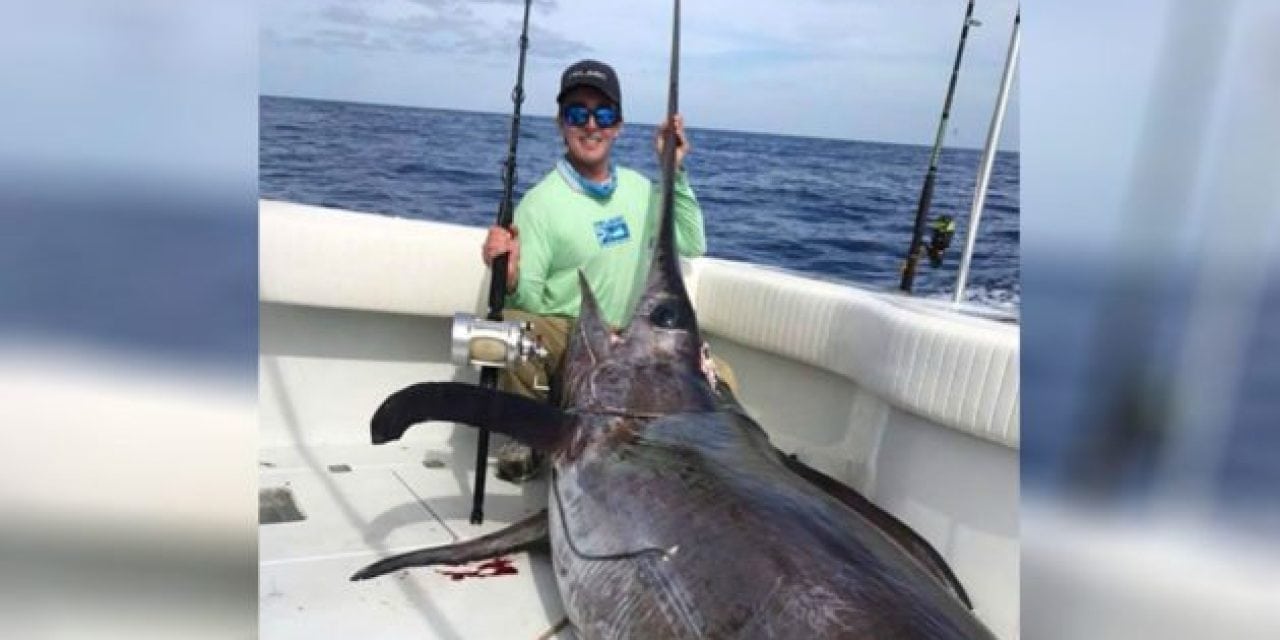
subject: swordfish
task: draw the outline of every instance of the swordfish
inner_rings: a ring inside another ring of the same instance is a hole
[[[547,510],[498,532],[467,542],[411,552],[376,562],[351,577],[357,581],[411,566],[460,563],[548,545],[568,619],[583,638],[995,638],[971,612],[965,592],[942,558],[921,537],[853,491],[779,453],[758,424],[714,387],[704,370],[703,339],[676,258],[671,198],[664,197],[647,279],[629,324],[618,333],[606,325],[586,278],[580,278],[582,305],[553,394],[559,406],[461,383],[419,383],[392,394],[375,412],[370,429],[375,444],[398,439],[409,427],[424,421],[453,421],[502,432],[548,454],[551,475]]]

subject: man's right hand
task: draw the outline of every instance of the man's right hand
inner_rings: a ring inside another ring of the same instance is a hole
[[[498,256],[510,253],[507,265],[507,291],[512,293],[516,287],[518,273],[519,249],[518,230],[513,226],[509,229],[496,225],[489,228],[487,236],[482,246],[482,258],[485,264],[491,266],[494,259]]]

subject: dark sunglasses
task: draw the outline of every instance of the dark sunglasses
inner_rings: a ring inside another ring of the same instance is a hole
[[[571,104],[564,107],[561,114],[564,124],[575,127],[581,127],[586,125],[590,117],[594,116],[597,126],[604,128],[610,128],[618,124],[620,116],[616,107],[609,105],[600,105],[593,109],[581,104]]]

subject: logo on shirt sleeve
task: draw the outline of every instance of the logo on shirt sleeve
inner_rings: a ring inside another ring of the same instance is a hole
[[[596,238],[601,247],[610,247],[627,241],[630,237],[628,226],[622,216],[616,216],[606,220],[598,221],[594,223],[594,229]]]

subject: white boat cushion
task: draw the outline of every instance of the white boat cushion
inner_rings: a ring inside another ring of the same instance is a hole
[[[768,268],[705,257],[696,261],[696,304],[700,325],[710,332],[746,345],[787,356],[846,377],[869,389],[901,409],[1014,448],[1019,445],[1019,347],[1017,326],[912,307],[909,298],[897,303],[883,294],[814,280]]]
[[[285,202],[264,200],[260,201],[259,250],[259,298],[264,301],[323,307],[451,317],[455,312],[480,309],[487,294],[487,271],[479,254],[485,231],[477,227],[365,214]]]
[[[936,311],[877,293],[738,262],[700,258],[684,265],[702,327],[717,335],[836,373],[875,393],[901,409],[1011,447],[1019,444],[1018,359],[1018,326]],[[259,298],[264,301],[311,306],[448,317],[460,310],[481,310],[489,278],[478,253],[485,232],[482,228],[351,212],[263,199],[260,204]]]

